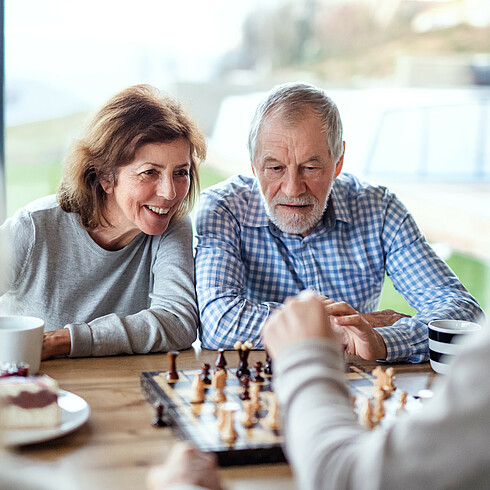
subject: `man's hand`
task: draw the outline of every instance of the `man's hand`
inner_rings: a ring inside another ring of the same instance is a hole
[[[373,328],[388,326],[390,326],[402,318],[410,318],[410,315],[402,314],[390,309],[385,309],[377,312],[367,313],[361,314],[362,317],[370,323]]]
[[[382,317],[388,318],[393,316],[388,315],[377,315],[376,313],[366,314],[360,314],[351,306],[344,302],[336,302],[325,305],[326,312],[330,315],[330,321],[333,328],[342,335],[342,341],[348,354],[352,355],[356,355],[368,360],[379,360],[386,359],[387,353],[386,346],[382,337],[373,327],[379,326]],[[374,321],[374,325],[367,319],[371,317]]]
[[[165,464],[152,468],[149,473],[146,481],[148,490],[157,490],[179,485],[193,485],[212,490],[222,490],[219,476],[217,472],[217,468],[216,457],[210,453],[204,453],[188,443],[180,442],[173,449]]]
[[[41,355],[42,361],[53,357],[69,355],[71,350],[71,340],[70,331],[65,328],[53,331],[45,332],[43,336],[42,357]]]
[[[311,291],[304,291],[295,298],[288,298],[284,303],[284,307],[277,310],[272,314],[265,324],[261,333],[263,341],[271,357],[274,358],[282,351],[288,347],[306,338],[330,338],[340,342],[340,339],[331,327],[325,304],[325,298]]]

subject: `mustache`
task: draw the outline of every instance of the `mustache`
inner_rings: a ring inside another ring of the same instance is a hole
[[[272,199],[271,204],[272,205],[284,204],[285,205],[314,205],[318,203],[318,201],[315,197],[306,195],[307,196],[301,196],[294,198],[289,198],[285,196],[276,196]]]

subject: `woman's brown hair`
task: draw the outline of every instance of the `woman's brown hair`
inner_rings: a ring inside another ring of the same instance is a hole
[[[113,96],[95,115],[89,124],[84,136],[74,143],[64,162],[63,177],[58,189],[58,202],[64,211],[79,214],[83,226],[88,229],[110,225],[105,213],[106,194],[102,186],[102,182],[117,183],[118,169],[132,162],[138,149],[147,143],[167,143],[183,138],[190,142],[191,154],[190,187],[174,218],[178,219],[188,214],[192,208],[199,192],[199,181],[198,166],[205,159],[206,151],[205,138],[193,121],[177,101],[148,85],[137,85],[128,88]]]

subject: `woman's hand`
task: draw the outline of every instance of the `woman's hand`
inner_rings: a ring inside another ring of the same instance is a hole
[[[41,359],[44,360],[54,357],[69,355],[71,350],[71,340],[70,331],[66,328],[47,332],[44,333],[43,338],[42,354]]]
[[[191,485],[197,486],[212,490],[222,490],[220,478],[217,471],[217,463],[215,455],[211,453],[204,453],[188,443],[180,442],[173,449],[165,464],[158,466],[152,468],[147,477],[146,485],[149,490],[158,490],[182,485],[184,487]]]
[[[305,290],[294,298],[287,298],[284,303],[284,307],[276,310],[265,323],[261,333],[264,344],[273,359],[281,352],[290,346],[302,340],[310,338],[329,338],[340,343],[340,339],[330,325],[330,319],[327,311],[328,305],[334,302],[314,292]]]

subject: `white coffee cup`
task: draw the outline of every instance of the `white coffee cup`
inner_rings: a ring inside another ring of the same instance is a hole
[[[478,324],[472,322],[460,320],[451,320],[436,320],[429,322],[429,354],[431,367],[437,372],[444,375],[448,372],[450,363],[454,357],[461,349],[460,342],[469,335],[479,331],[482,327]]]
[[[27,316],[0,316],[0,364],[5,363],[25,363],[29,365],[29,374],[35,374],[39,371],[43,341],[44,323],[43,319]]]

